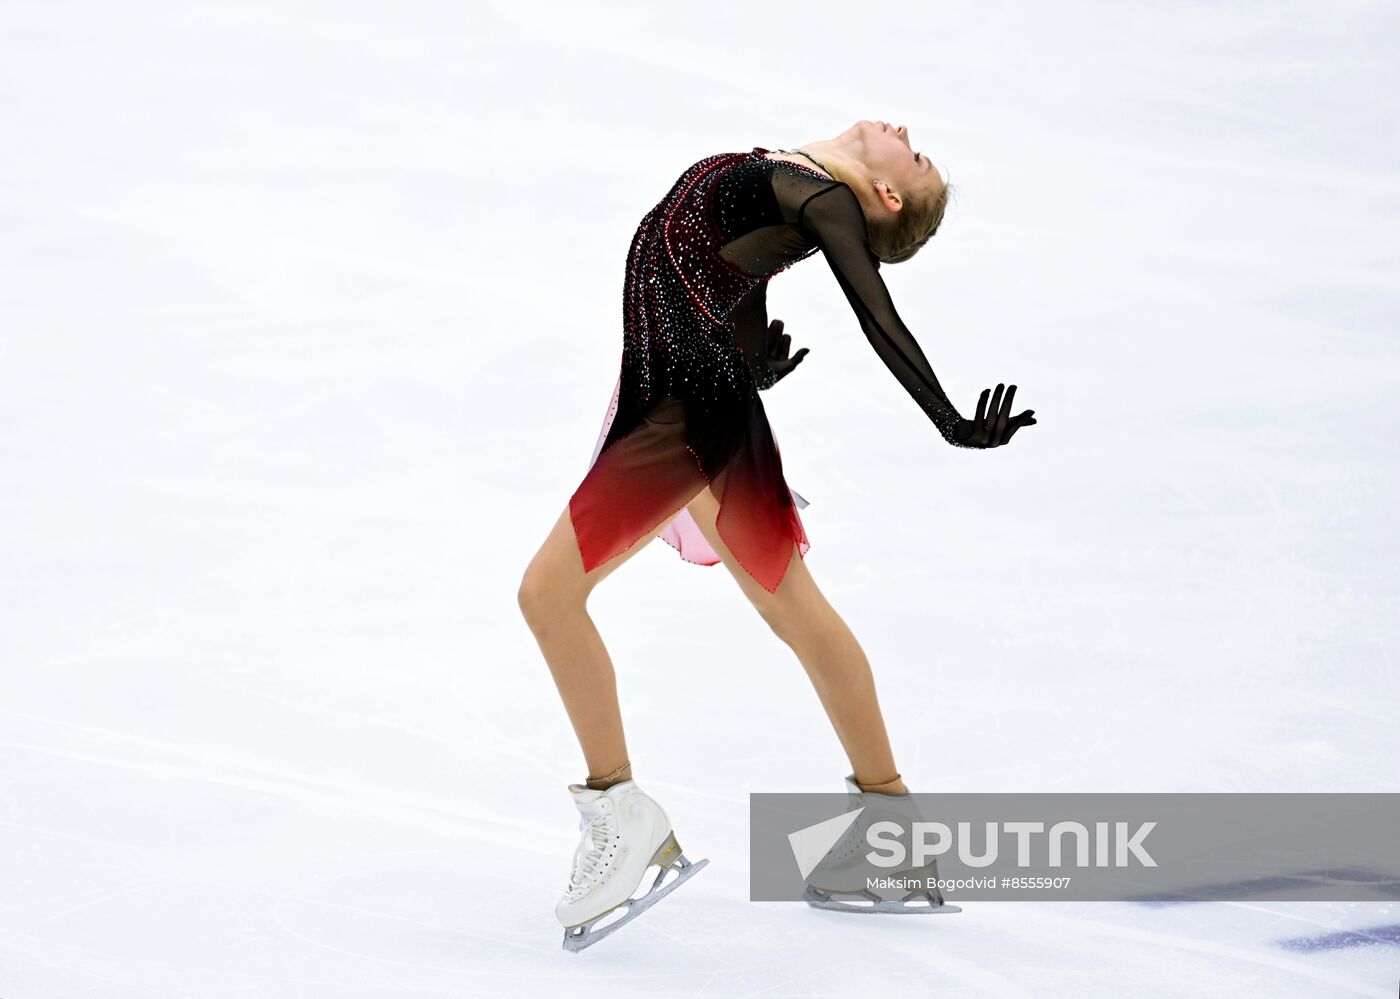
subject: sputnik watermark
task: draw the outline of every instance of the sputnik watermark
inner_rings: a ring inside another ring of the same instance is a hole
[[[1089,826],[1077,821],[1058,821],[1047,830],[1044,822],[1014,821],[981,823],[981,846],[979,851],[971,822],[956,822],[957,835],[948,824],[936,821],[915,821],[908,824],[909,846],[905,844],[906,823],[889,820],[872,821],[864,830],[864,842],[870,848],[863,859],[875,868],[926,867],[931,861],[953,855],[967,868],[980,869],[999,863],[1003,841],[1014,838],[1016,867],[1059,868],[1066,866],[1066,856],[1072,856],[1072,867],[1125,868],[1130,866],[1157,867],[1157,863],[1142,844],[1157,823],[1153,820],[1139,823],[1100,821]],[[803,879],[807,877],[849,831],[864,809],[858,808],[788,834],[789,843]]]
[[[755,793],[750,796],[750,899],[773,901],[884,889],[886,893],[957,888],[962,899],[1140,901],[1152,904],[1247,899],[1342,901],[1394,900],[1400,887],[1400,794],[1149,793],[1145,794],[951,793],[898,795]]]
[[[962,878],[876,877],[866,877],[865,887],[873,891],[895,889],[911,892],[927,891],[936,888],[945,892],[953,892],[968,889],[992,890],[1009,887],[1026,888],[1064,888],[1070,885],[1071,877],[982,877]]]
[[[983,822],[982,852],[975,852],[971,822],[957,822],[957,836],[946,823],[917,821],[910,825],[911,848],[901,840],[906,828],[894,820],[873,822],[867,829],[867,840],[872,848],[865,860],[878,867],[922,866],[954,851],[962,864],[972,868],[988,867],[999,862],[1001,841],[1008,836],[1014,837],[1017,867],[1066,867],[1065,839],[1073,837],[1073,867],[1129,867],[1134,859],[1140,867],[1157,867],[1157,863],[1143,847],[1143,841],[1156,825],[1155,821],[1141,822],[1130,832],[1130,822],[1095,822],[1093,834],[1084,823],[1069,821],[1056,822],[1047,832],[1044,822]],[[1090,862],[1091,847],[1095,858]]]

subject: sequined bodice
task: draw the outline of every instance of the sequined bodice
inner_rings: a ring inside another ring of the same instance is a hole
[[[815,170],[791,162],[763,158],[762,147],[755,147],[754,154],[725,173],[718,183],[714,207],[715,223],[722,243],[715,250],[725,260],[745,273],[758,277],[769,278],[818,250],[819,246],[812,235],[786,217],[774,188],[773,175],[779,171],[797,171],[799,176],[827,179]]]

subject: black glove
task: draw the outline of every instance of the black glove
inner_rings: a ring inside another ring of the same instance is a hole
[[[774,383],[793,371],[810,350],[802,347],[795,355],[789,356],[791,337],[783,332],[784,324],[781,319],[774,319],[769,323],[767,335],[767,363],[773,374]]]
[[[960,419],[953,429],[953,442],[960,446],[985,449],[1005,445],[1020,427],[1035,425],[1034,410],[1026,410],[1013,417],[1010,413],[1016,387],[1012,384],[1003,396],[1004,383],[998,383],[988,406],[989,389],[984,389],[979,398],[976,415],[972,420]]]

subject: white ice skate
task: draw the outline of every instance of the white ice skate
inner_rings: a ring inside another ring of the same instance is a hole
[[[627,780],[601,792],[581,785],[568,785],[579,812],[581,836],[568,888],[556,907],[556,916],[564,927],[563,949],[579,951],[631,921],[704,867],[709,860],[689,861],[682,854],[668,818],[660,805],[637,786],[634,780]],[[631,897],[652,865],[660,868],[647,893],[638,898]],[[596,929],[595,925],[620,912],[620,917]],[[669,871],[677,874],[662,887]]]
[[[906,825],[922,818],[911,796],[888,795],[862,791],[852,777],[847,777],[848,811],[860,807],[864,809],[837,843],[810,874],[803,898],[813,907],[835,911],[865,913],[940,914],[961,912],[960,907],[947,904],[937,886],[938,873],[936,859],[921,867],[910,866],[881,877],[919,881],[923,885],[912,890],[896,888],[870,889],[866,879],[872,875],[872,866],[863,858],[870,849],[865,839],[868,827],[878,821],[891,820]]]

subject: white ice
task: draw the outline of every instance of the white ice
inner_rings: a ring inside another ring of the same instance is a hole
[[[747,899],[747,792],[839,790],[848,765],[803,673],[722,567],[693,567],[657,541],[601,585],[589,606],[615,661],[637,780],[668,807],[683,847],[710,867],[627,929],[579,956],[562,953],[552,909],[567,875],[577,819],[564,788],[584,766],[550,676],[515,603],[519,577],[584,472],[618,368],[623,260],[635,225],[689,163],[716,152],[802,145],[868,117],[903,123],[958,189],[943,231],[912,263],[883,270],[900,310],[960,407],[1003,380],[1040,422],[993,453],[947,448],[872,352],[824,261],[815,257],[774,280],[769,308],[811,356],[765,400],[812,544],[806,565],[870,654],[903,774],[918,791],[1400,791],[1396,399],[1400,276],[1400,14],[1388,4],[630,3],[5,2],[0,20],[0,989],[3,999],[472,996],[1394,997],[1400,945],[1292,951],[1288,939],[1400,924],[1400,904],[1242,903],[1158,910],[1123,904],[977,903],[938,919],[851,917]]]

